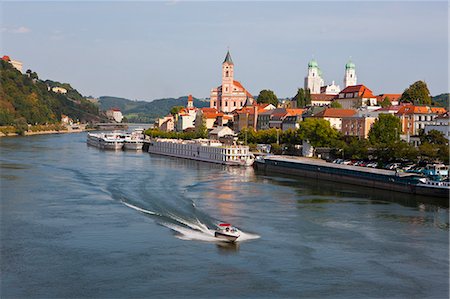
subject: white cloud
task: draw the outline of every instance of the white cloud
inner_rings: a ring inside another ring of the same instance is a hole
[[[25,34],[31,32],[31,29],[25,26],[21,26],[17,27],[3,27],[1,28],[1,32],[7,33],[20,34]]]

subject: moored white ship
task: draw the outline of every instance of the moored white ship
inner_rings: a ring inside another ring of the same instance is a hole
[[[136,129],[130,134],[125,137],[123,147],[124,150],[138,150],[136,151],[142,150],[144,139],[143,129]]]
[[[219,141],[215,140],[203,139],[188,140],[170,139],[157,138],[149,140],[148,153],[158,154],[189,159],[215,163],[228,165],[245,166],[251,166],[254,161],[254,156],[250,151],[248,146],[238,145],[224,145]]]
[[[125,138],[125,134],[121,133],[114,132],[110,133],[88,133],[87,138],[87,142],[89,145],[108,150],[117,150],[122,149],[124,142]]]

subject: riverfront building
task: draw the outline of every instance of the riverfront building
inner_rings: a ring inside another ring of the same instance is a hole
[[[331,127],[332,127],[340,131],[342,127],[342,119],[346,117],[350,117],[355,115],[357,112],[356,110],[352,109],[329,108],[328,108],[327,108],[312,116],[318,118],[322,118],[328,121],[329,121]]]
[[[179,111],[178,116],[176,127],[177,131],[181,131],[180,132],[184,131],[188,129],[193,129],[195,126],[196,112],[197,114],[198,109],[194,107],[192,95],[189,95],[188,98],[187,106]]]
[[[220,112],[229,113],[237,109],[240,109],[246,105],[253,103],[253,97],[243,86],[239,81],[234,80],[234,64],[228,51],[225,58],[224,62],[222,64],[222,84],[216,88],[211,90],[210,101],[210,108],[215,108]]]
[[[349,109],[361,107],[372,106],[377,106],[377,97],[373,95],[372,91],[364,85],[360,84],[360,85],[349,86],[347,87],[339,93],[336,100],[340,105],[341,103],[342,108]]]

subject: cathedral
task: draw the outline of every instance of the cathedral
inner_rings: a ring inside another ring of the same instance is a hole
[[[305,78],[304,89],[309,89],[311,94],[323,94],[336,95],[341,91],[339,85],[335,85],[334,81],[329,85],[325,85],[322,77],[322,73],[316,60],[312,59],[308,64],[308,73]],[[350,61],[345,65],[344,88],[351,86],[357,85],[357,80],[355,68],[355,64]]]
[[[237,109],[240,109],[246,105],[253,103],[253,97],[242,85],[239,81],[234,80],[234,64],[231,57],[229,50],[222,64],[222,84],[218,87],[211,90],[210,101],[210,108],[215,108],[220,112],[229,113]]]

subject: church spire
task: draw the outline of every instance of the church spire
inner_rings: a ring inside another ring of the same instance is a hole
[[[233,64],[233,62],[231,58],[231,56],[229,51],[228,49],[224,62],[222,63],[226,63]]]

